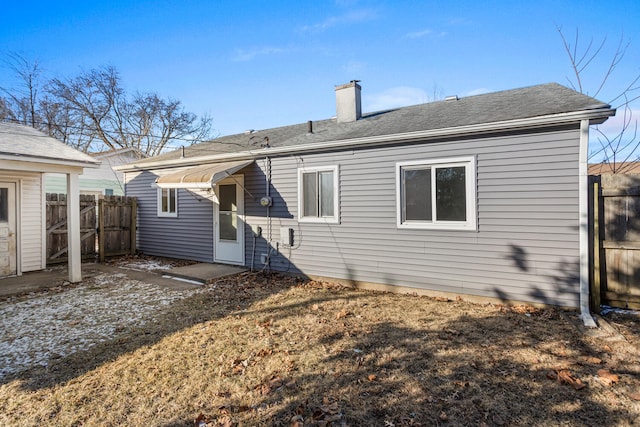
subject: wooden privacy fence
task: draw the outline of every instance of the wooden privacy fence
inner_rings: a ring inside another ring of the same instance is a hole
[[[622,308],[640,309],[640,175],[602,175],[600,176],[590,176],[590,219],[592,242],[592,278],[592,309],[599,312],[599,304]]]
[[[105,198],[98,200],[98,235],[99,257],[100,262],[103,262],[106,256],[122,255],[127,254],[135,254],[136,246],[136,237],[137,203],[136,198],[123,196],[105,196]]]
[[[108,256],[127,254],[135,254],[137,207],[136,198],[121,196],[105,196],[96,202],[95,197],[91,195],[80,195],[81,251],[83,259],[98,259],[102,262]],[[53,264],[67,261],[67,202],[65,194],[46,194],[47,211],[46,215],[47,245],[47,264]]]

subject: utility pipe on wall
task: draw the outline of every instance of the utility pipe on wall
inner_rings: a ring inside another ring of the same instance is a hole
[[[272,225],[271,214],[270,209],[271,205],[270,203],[266,206],[267,232],[267,242],[268,248],[267,254],[266,265],[262,268],[266,268],[267,271],[270,271],[270,265],[272,250]],[[270,188],[272,176],[271,165],[271,160],[269,156],[266,156],[265,161],[266,170],[265,181],[266,186],[265,191],[266,197],[270,198]]]

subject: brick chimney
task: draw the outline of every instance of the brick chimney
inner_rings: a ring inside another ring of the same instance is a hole
[[[359,80],[353,80],[346,84],[340,85],[335,87],[336,95],[336,117],[338,123],[349,122],[353,122],[358,120],[362,117],[361,110],[361,86],[358,84]]]

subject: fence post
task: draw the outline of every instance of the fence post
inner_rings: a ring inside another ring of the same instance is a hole
[[[98,199],[98,227],[99,231],[98,235],[99,249],[99,261],[104,264],[105,258],[105,240],[104,217],[104,199]]]

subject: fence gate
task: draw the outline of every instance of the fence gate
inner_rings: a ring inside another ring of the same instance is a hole
[[[100,262],[104,262],[105,257],[109,256],[129,254],[135,254],[136,246],[136,231],[137,203],[135,198],[123,196],[106,196],[98,201],[98,219],[99,223],[98,228],[99,254]]]
[[[616,175],[591,176],[593,194],[592,203],[593,268],[592,273],[593,292],[602,304],[622,308],[640,309],[640,175]]]
[[[67,203],[66,194],[58,194],[46,193],[46,200],[47,209],[46,220],[47,264],[52,264],[64,262],[68,261],[67,226]],[[80,195],[80,203],[81,251],[82,259],[95,259],[97,253],[96,240],[96,203],[94,195]]]
[[[127,254],[135,254],[137,207],[136,198],[121,196],[105,196],[97,201],[93,195],[80,195],[81,251],[83,260],[99,258],[101,262],[108,256]],[[47,211],[46,217],[47,233],[47,264],[53,264],[67,261],[67,202],[65,194],[48,194],[46,195]]]

